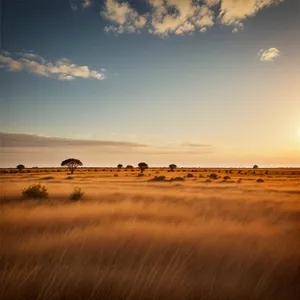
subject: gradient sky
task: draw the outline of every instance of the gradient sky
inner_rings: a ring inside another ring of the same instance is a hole
[[[157,166],[175,163],[179,166],[276,166],[300,166],[300,0],[205,0],[201,1],[183,0],[134,0],[128,1],[104,0],[2,0],[1,15],[0,92],[1,159],[0,167],[14,166],[20,163],[30,166],[59,166],[61,161],[69,157],[79,158],[87,166],[113,166],[119,163],[136,165],[141,161]],[[59,138],[65,138],[63,144]]]

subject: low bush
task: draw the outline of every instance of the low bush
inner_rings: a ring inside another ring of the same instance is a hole
[[[143,177],[145,175],[142,173],[140,173],[136,176],[139,177]]]
[[[148,181],[154,182],[152,181],[156,182],[161,181],[165,181],[166,180],[166,176],[162,176],[164,175],[160,176],[156,176]]]
[[[265,181],[262,179],[257,179],[256,182],[261,183]]]
[[[187,174],[187,178],[193,178],[195,176],[193,174],[189,173]]]
[[[68,180],[72,180],[74,178],[71,176],[69,176],[64,179]]]
[[[212,180],[210,179],[206,179],[205,182],[208,183],[212,182]]]
[[[73,191],[70,195],[70,200],[75,201],[82,200],[84,195],[84,193],[81,188],[77,187],[75,187]]]
[[[114,177],[118,177],[119,175],[118,174],[114,174]]]
[[[232,178],[229,176],[224,176],[224,180],[228,180]]]
[[[48,176],[40,178],[40,180],[50,180],[55,178],[52,176]]]
[[[208,176],[211,180],[212,179],[216,180],[218,178],[217,174],[213,173],[212,173]]]
[[[174,177],[176,178],[171,178],[170,181],[184,181],[184,178],[182,177]]]
[[[44,199],[48,197],[48,193],[46,187],[39,184],[33,184],[27,188],[22,190],[22,196],[26,198],[40,199]]]

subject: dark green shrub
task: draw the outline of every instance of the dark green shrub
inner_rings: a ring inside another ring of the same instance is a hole
[[[229,176],[224,176],[224,180],[228,180],[232,178]]]
[[[22,192],[22,196],[26,198],[43,199],[48,197],[48,193],[46,187],[39,184],[34,184],[30,186],[26,189],[23,189]]]
[[[193,178],[195,176],[193,174],[189,173],[187,174],[187,178]]]
[[[74,178],[71,176],[69,176],[64,179],[68,180],[72,180]]]
[[[261,183],[265,181],[262,179],[257,179],[256,182]]]

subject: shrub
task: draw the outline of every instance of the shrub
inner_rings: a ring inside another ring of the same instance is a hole
[[[257,179],[256,182],[261,183],[265,181],[262,179]]]
[[[213,173],[212,172],[209,176],[210,179],[215,179],[215,181],[218,177],[217,174]]]
[[[206,178],[205,182],[209,183],[213,181],[211,179],[207,179]]]
[[[42,199],[46,198],[48,197],[48,193],[46,187],[39,184],[34,184],[30,186],[26,189],[23,189],[22,192],[23,197],[27,198]]]
[[[237,183],[241,183],[242,182],[242,178],[239,178],[237,181]]]
[[[40,178],[40,180],[50,180],[55,178],[52,176],[48,176]]]
[[[118,174],[114,174],[114,177],[118,177]]]
[[[267,169],[265,172],[266,176],[269,172]]]
[[[156,176],[148,181],[156,181],[154,182],[161,181],[165,181],[166,180],[166,176],[162,176],[164,175],[160,176]]]
[[[69,176],[64,179],[68,180],[72,180],[74,178],[71,176]]]
[[[144,175],[144,173],[140,173],[136,176],[139,177],[143,177]]]
[[[75,187],[73,191],[70,195],[70,200],[75,201],[77,201],[83,199],[84,193],[81,188],[77,187]]]
[[[228,180],[232,178],[229,176],[224,176],[224,180]]]
[[[193,174],[189,173],[187,174],[187,178],[193,178],[195,176]]]
[[[176,178],[171,178],[170,181],[184,181],[184,178],[182,177],[174,177]]]
[[[199,178],[204,178],[204,176],[202,175],[200,175]]]

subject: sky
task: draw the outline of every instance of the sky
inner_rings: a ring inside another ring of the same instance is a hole
[[[126,0],[1,0],[0,75],[0,167],[15,167],[19,162],[28,167],[41,166],[57,167],[65,158],[74,157],[80,159],[85,166],[115,166],[120,163],[136,165],[143,160],[151,166],[165,166],[175,162],[178,166],[247,167],[257,164],[263,167],[300,167],[300,0]]]

